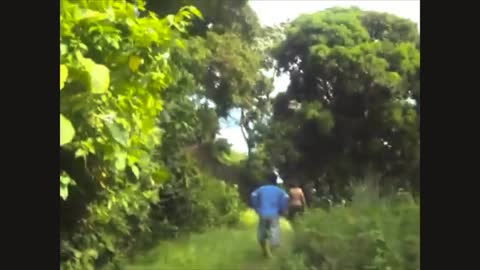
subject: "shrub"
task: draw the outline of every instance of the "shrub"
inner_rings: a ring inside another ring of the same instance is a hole
[[[360,186],[356,188],[352,203],[349,207],[339,206],[333,207],[328,212],[321,209],[315,209],[306,213],[296,224],[296,237],[294,247],[294,254],[285,260],[283,264],[295,264],[298,270],[298,260],[303,260],[304,268],[317,269],[329,269],[333,270],[342,269],[387,269],[412,270],[419,269],[419,206],[409,194],[401,193],[386,197],[380,198],[374,188],[370,186]],[[299,254],[304,254],[303,258],[299,258]]]
[[[84,1],[60,0],[60,137],[61,155],[60,159],[61,245],[61,270],[90,270],[111,262],[131,248],[137,234],[148,231],[150,205],[158,200],[157,191],[166,178],[167,169],[153,158],[153,151],[161,145],[162,129],[157,126],[157,118],[165,103],[160,94],[171,84],[175,70],[171,65],[168,51],[181,45],[179,38],[193,14],[200,15],[193,7],[182,8],[179,13],[161,19],[143,8],[144,1],[136,1],[136,6],[126,1]]]
[[[190,197],[192,202],[191,215],[194,220],[193,224],[199,229],[225,225],[233,225],[238,223],[239,214],[242,204],[237,186],[230,184],[218,179],[204,175],[199,178],[199,182],[190,190]]]
[[[233,225],[238,223],[240,210],[242,206],[237,186],[203,174],[189,175],[188,180],[173,179],[167,182],[160,196],[165,199],[156,211],[159,218],[158,222],[164,222],[164,218],[171,224],[177,227],[178,232],[199,232],[212,227]]]

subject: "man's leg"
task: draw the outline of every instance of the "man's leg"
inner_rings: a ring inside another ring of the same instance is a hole
[[[291,206],[290,209],[289,216],[289,220],[292,221],[294,220],[298,210],[297,206]]]
[[[260,218],[257,232],[258,238],[259,243],[262,249],[264,256],[269,257],[271,256],[270,243],[269,244],[270,234],[270,221],[267,219]]]
[[[299,210],[299,214],[302,215],[303,215],[305,211],[305,207],[303,204]]]
[[[288,209],[288,220],[292,220],[293,219],[294,211],[293,206],[290,206]]]
[[[270,228],[270,239],[272,248],[275,249],[279,247],[280,245],[280,231],[279,222],[279,218],[277,218],[273,220]]]

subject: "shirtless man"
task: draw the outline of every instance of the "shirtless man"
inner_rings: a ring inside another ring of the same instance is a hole
[[[288,193],[289,197],[289,220],[293,220],[298,213],[303,213],[303,212],[307,205],[306,202],[304,194],[302,190],[299,186],[299,185],[295,183],[290,188]]]

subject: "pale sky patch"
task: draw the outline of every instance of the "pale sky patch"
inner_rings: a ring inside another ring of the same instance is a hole
[[[420,25],[420,1],[416,0],[403,0],[377,1],[373,0],[367,1],[323,1],[319,0],[301,1],[281,1],[259,0],[253,0],[248,3],[257,14],[261,23],[264,25],[272,25],[294,19],[302,14],[312,13],[336,6],[343,7],[356,6],[363,10],[383,12],[391,13],[400,17],[407,18]]]

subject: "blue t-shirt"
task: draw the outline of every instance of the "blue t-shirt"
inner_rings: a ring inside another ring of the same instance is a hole
[[[279,216],[279,213],[285,211],[287,207],[288,203],[288,197],[287,193],[278,187],[274,185],[265,185],[260,187],[251,193],[251,202],[252,206],[260,217],[271,217],[275,218]]]

